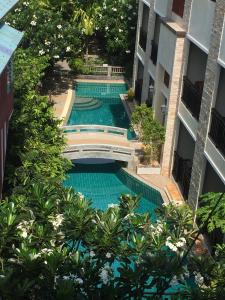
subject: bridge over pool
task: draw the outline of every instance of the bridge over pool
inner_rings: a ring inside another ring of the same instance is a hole
[[[110,159],[127,162],[129,168],[133,169],[136,165],[137,159],[136,153],[138,149],[138,143],[131,141],[127,140],[127,129],[109,126],[97,125],[74,125],[70,126],[63,126],[62,128],[64,132],[66,138],[67,146],[64,151],[63,156],[71,160],[87,158],[97,158]]]

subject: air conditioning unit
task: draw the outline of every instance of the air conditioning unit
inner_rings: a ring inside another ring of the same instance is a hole
[[[161,110],[162,114],[167,114],[168,109],[167,105],[161,105]]]

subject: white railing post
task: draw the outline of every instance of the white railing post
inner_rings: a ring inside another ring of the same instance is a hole
[[[112,77],[112,66],[108,66],[108,77]]]

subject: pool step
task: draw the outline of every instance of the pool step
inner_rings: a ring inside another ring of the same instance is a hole
[[[78,103],[76,100],[73,106],[73,109],[76,110],[91,110],[99,108],[101,105],[102,107],[102,102],[99,100],[95,99],[91,98],[93,99],[83,98],[84,99],[80,98],[82,99],[78,99]]]

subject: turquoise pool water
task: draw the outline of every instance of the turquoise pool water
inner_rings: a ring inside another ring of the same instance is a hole
[[[154,217],[154,209],[163,203],[160,193],[138,180],[131,176],[126,172],[116,163],[110,163],[108,164],[75,164],[74,168],[69,171],[67,180],[65,182],[65,186],[72,186],[77,191],[82,193],[87,198],[91,200],[93,207],[104,210],[107,209],[109,204],[119,204],[119,197],[122,193],[129,194],[137,194],[142,196],[138,210],[139,213],[150,212]]]
[[[79,102],[73,106],[70,117],[68,121],[68,125],[81,125],[90,124],[112,126],[130,129],[130,123],[129,118],[126,112],[123,104],[119,96],[121,94],[125,94],[127,91],[127,84],[113,84],[103,83],[99,84],[93,83],[77,83],[75,87],[76,100]],[[134,133],[128,131],[128,138],[130,139],[135,137]]]

